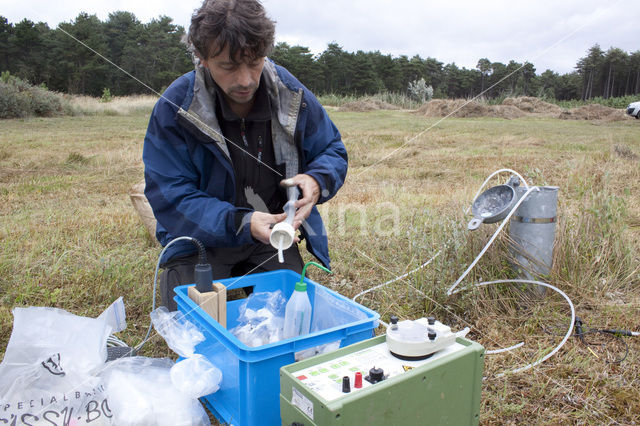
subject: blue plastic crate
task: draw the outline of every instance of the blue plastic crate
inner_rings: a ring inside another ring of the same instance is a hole
[[[333,296],[347,303],[353,308],[363,313],[364,319],[290,339],[253,348],[244,344],[196,305],[188,296],[188,285],[177,287],[175,298],[179,311],[202,331],[206,339],[196,347],[196,353],[202,354],[222,371],[223,377],[219,391],[203,398],[208,408],[222,422],[234,425],[280,425],[279,382],[279,368],[293,363],[296,352],[324,344],[339,341],[342,347],[373,337],[374,329],[378,326],[379,314],[342,296],[306,278],[309,299],[313,307],[316,287],[321,287]],[[254,286],[254,292],[270,292],[281,290],[285,297],[289,298],[300,275],[290,270],[280,270],[250,275],[239,278],[231,278],[218,281],[230,289]],[[244,299],[227,301],[227,328],[232,329],[237,325],[238,309]]]

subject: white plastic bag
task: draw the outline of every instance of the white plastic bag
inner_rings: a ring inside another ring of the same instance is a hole
[[[316,286],[315,289],[312,320],[311,325],[311,333],[321,331],[366,319],[367,317],[365,313],[359,310],[346,301],[336,297],[323,288]],[[297,361],[317,355],[334,351],[340,347],[341,341],[336,341],[314,347],[301,351],[295,353],[295,360]]]
[[[107,323],[112,329],[112,333],[116,333],[122,331],[126,329],[126,315],[124,303],[122,297],[120,297],[110,305],[98,318],[100,320],[104,319]]]
[[[197,354],[176,363],[171,369],[170,374],[172,382],[176,388],[184,394],[196,398],[214,393],[218,390],[222,377],[222,372],[210,362],[202,355]]]
[[[195,346],[206,339],[195,325],[185,319],[181,312],[175,311],[171,312],[165,307],[160,307],[150,314],[154,328],[163,337],[170,348],[180,356],[185,358],[171,367],[170,376],[173,385],[184,395],[194,398],[208,395],[217,391],[222,378],[222,372],[203,356],[195,353]]]
[[[88,425],[97,426],[114,424],[123,425],[210,425],[208,417],[193,392],[211,393],[220,383],[221,373],[206,360],[196,360],[171,373],[174,364],[172,360],[140,357],[126,357],[105,364],[107,357],[107,339],[113,327],[119,329],[126,326],[123,301],[119,299],[96,319],[76,316],[60,309],[31,307],[14,309],[14,326],[4,359],[0,366],[0,424],[19,425]],[[178,322],[173,315],[161,316],[164,330],[174,337],[173,342],[183,353],[193,353],[198,340],[205,339],[192,324]],[[172,376],[176,376],[180,389],[173,384]],[[185,391],[191,385],[191,392]]]
[[[283,337],[284,315],[287,301],[280,290],[273,292],[265,292],[253,293],[239,306],[238,325],[229,331],[235,336],[244,344],[251,347],[255,347],[280,341]]]
[[[0,424],[23,425],[81,424],[104,425],[111,424],[112,414],[104,393],[102,381],[93,375],[104,365],[107,356],[106,341],[111,331],[111,327],[104,318],[93,319],[74,315],[60,309],[50,308],[13,308],[14,323],[12,332],[3,361],[0,365]]]
[[[205,340],[204,335],[178,311],[174,311],[170,312],[166,307],[163,306],[151,312],[150,316],[155,329],[165,340],[170,349],[171,349],[180,356],[185,358],[194,355],[195,347],[197,344]]]
[[[311,325],[311,332],[321,331],[335,327],[343,326],[350,323],[362,320],[367,319],[366,313],[358,309],[346,300],[340,299],[330,293],[326,290],[316,285],[313,309],[313,317]]]
[[[174,365],[171,359],[160,359],[141,357],[124,357],[111,362],[101,374],[105,384],[106,392],[113,414],[114,424],[125,426],[143,425],[170,426],[195,426],[210,425],[209,419],[202,406],[196,398],[183,392],[174,386],[169,373]]]

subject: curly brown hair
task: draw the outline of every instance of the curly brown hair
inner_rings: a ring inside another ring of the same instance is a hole
[[[228,46],[229,50],[230,60],[235,61],[245,59],[252,60],[266,56],[270,53],[274,45],[275,23],[267,15],[261,3],[257,0],[205,0],[202,5],[192,16],[187,39],[198,56],[205,60],[218,55]]]

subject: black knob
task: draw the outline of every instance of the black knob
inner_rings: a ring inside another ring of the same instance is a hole
[[[390,316],[390,323],[394,325],[397,324],[398,320],[398,317],[394,315]]]
[[[435,318],[433,317],[429,317],[427,318],[428,320],[428,324],[430,325],[434,325],[435,323]]]
[[[428,330],[428,336],[429,340],[434,341],[437,336],[436,331],[430,328]]]
[[[383,369],[374,367],[373,368],[369,370],[369,375],[364,379],[373,384],[374,384],[383,380],[384,380],[384,373]]]
[[[342,392],[345,393],[349,393],[351,390],[350,384],[350,380],[349,376],[344,376],[342,380]]]

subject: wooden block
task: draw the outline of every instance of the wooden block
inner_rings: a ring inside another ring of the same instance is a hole
[[[189,287],[188,290],[188,297],[204,310],[208,314],[221,325],[226,328],[227,311],[226,310],[226,287],[220,283],[212,283],[213,291],[202,293],[197,290],[195,286]]]
[[[219,315],[218,308],[218,296],[216,292],[212,292],[200,293],[194,286],[188,288],[188,295],[190,299],[204,310],[208,314],[214,319],[217,320]]]
[[[226,327],[227,314],[226,305],[227,297],[226,292],[226,288],[223,284],[219,283],[213,283],[214,292],[218,293],[217,294],[218,310],[218,321],[225,329]]]

